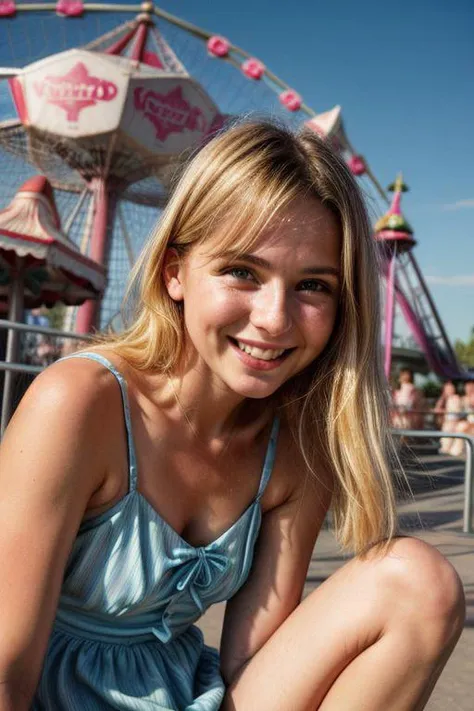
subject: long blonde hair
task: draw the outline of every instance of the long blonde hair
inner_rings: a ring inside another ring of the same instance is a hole
[[[100,337],[100,343],[110,348],[137,369],[170,371],[178,365],[183,354],[185,338],[181,308],[168,296],[162,274],[166,249],[172,245],[183,256],[193,246],[215,236],[217,226],[226,223],[219,249],[248,249],[275,214],[299,196],[312,196],[323,202],[338,218],[342,235],[341,264],[342,283],[337,321],[329,342],[321,356],[302,373],[281,389],[280,401],[308,467],[314,472],[321,460],[334,472],[333,511],[337,536],[344,547],[360,553],[373,543],[389,539],[394,535],[396,524],[392,479],[387,460],[391,445],[388,423],[388,391],[381,365],[379,277],[376,249],[362,197],[348,168],[326,143],[307,129],[296,135],[286,128],[267,121],[241,122],[218,135],[199,151],[186,167],[152,236],[134,267],[125,301],[128,306],[134,302],[131,323],[122,333]]]

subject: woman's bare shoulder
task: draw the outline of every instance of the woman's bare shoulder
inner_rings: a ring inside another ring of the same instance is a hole
[[[113,396],[119,393],[116,379],[106,367],[96,361],[85,357],[75,357],[61,360],[53,364],[43,371],[33,382],[21,403],[22,407],[39,404],[53,408],[59,404],[70,412],[76,412],[87,411],[88,416],[94,413],[91,409],[106,411],[111,399],[117,399]]]
[[[82,448],[89,459],[90,470],[101,470],[108,441],[112,442],[116,416],[115,411],[121,417],[121,397],[117,382],[113,375],[99,363],[83,358],[71,358],[54,363],[37,376],[26,392],[15,412],[2,441],[2,450],[14,453],[20,443],[28,443],[59,454],[61,450]]]

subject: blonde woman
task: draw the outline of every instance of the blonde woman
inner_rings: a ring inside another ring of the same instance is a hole
[[[56,364],[37,378],[14,416],[1,447],[0,558],[0,710],[110,711],[114,710],[261,711],[341,710],[400,711],[423,708],[461,632],[464,610],[462,589],[456,572],[436,550],[415,539],[398,538],[388,454],[388,396],[380,365],[377,265],[363,201],[345,164],[316,136],[258,122],[241,124],[216,137],[192,159],[133,275],[130,294],[139,294],[133,322],[123,333]],[[302,590],[315,541],[330,504],[340,542],[357,555],[301,603]],[[205,646],[194,623],[211,603],[228,599],[220,653]]]

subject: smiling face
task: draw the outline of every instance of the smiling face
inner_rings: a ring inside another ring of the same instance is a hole
[[[340,286],[340,230],[334,214],[315,198],[299,198],[274,219],[246,254],[231,251],[219,256],[219,233],[203,245],[193,247],[178,266],[169,261],[164,273],[168,292],[175,301],[183,301],[187,344],[196,357],[199,372],[242,397],[263,398],[272,394],[285,382],[308,366],[323,350],[331,335],[336,319]]]

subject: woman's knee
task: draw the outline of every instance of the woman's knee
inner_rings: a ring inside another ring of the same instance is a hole
[[[397,538],[391,544],[381,563],[380,570],[384,584],[388,586],[395,625],[402,621],[413,629],[419,630],[426,643],[436,648],[458,638],[463,626],[465,615],[465,603],[462,583],[454,567],[441,555],[437,549],[416,538]]]

